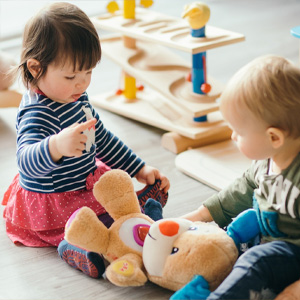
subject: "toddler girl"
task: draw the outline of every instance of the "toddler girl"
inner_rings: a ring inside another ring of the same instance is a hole
[[[90,103],[86,91],[90,83],[92,71],[101,58],[101,49],[97,32],[86,14],[77,7],[68,3],[53,3],[42,10],[27,23],[24,31],[22,52],[19,68],[27,91],[23,96],[17,115],[17,160],[19,172],[4,195],[3,204],[6,205],[4,212],[7,234],[13,242],[33,247],[57,246],[61,243],[59,250],[61,257],[71,265],[94,277],[98,277],[104,272],[104,266],[100,255],[87,252],[69,245],[63,240],[65,223],[73,212],[84,205],[90,207],[108,227],[112,220],[103,207],[97,202],[92,193],[93,185],[103,173],[113,168],[122,169],[142,183],[149,185],[138,194],[142,205],[149,196],[165,204],[169,187],[169,180],[156,169],[147,165],[115,135],[106,129],[99,116]]]

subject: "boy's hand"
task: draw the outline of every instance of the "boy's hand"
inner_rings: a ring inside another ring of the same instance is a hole
[[[193,222],[199,221],[206,222],[212,222],[213,220],[213,219],[209,211],[205,206],[201,205],[199,208],[186,214],[180,217],[186,219],[187,219]]]
[[[170,183],[167,177],[162,174],[161,174],[159,170],[150,166],[146,166],[146,164],[135,176],[136,179],[141,183],[149,185],[153,185],[158,178],[161,182],[161,191],[162,189],[164,193],[167,193],[170,187]]]
[[[82,123],[75,123],[68,127],[64,129],[59,133],[55,135],[50,138],[49,147],[51,156],[54,162],[56,162],[64,156],[71,157],[80,157],[85,149],[85,144],[88,138],[82,133],[87,129],[92,127],[96,124],[97,120],[94,118]]]

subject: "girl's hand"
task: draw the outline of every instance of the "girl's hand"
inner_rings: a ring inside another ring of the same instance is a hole
[[[161,182],[161,187],[159,188],[165,192],[163,193],[167,193],[170,187],[170,183],[167,177],[162,174],[161,174],[159,170],[150,166],[146,166],[146,164],[135,176],[136,179],[141,183],[149,185],[153,185],[158,178]]]
[[[83,133],[83,131],[94,126],[96,124],[97,120],[94,118],[82,123],[75,123],[59,132],[58,134],[54,135],[50,138],[49,145],[50,154],[53,161],[56,162],[60,160],[63,156],[72,157],[80,157],[85,149],[85,144],[88,138]]]

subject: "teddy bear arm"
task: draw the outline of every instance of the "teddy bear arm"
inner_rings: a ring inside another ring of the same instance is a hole
[[[171,296],[170,300],[189,299],[205,299],[209,296],[210,292],[208,283],[207,282],[202,275],[195,275],[191,281],[183,287],[177,291]]]
[[[108,230],[102,222],[100,222],[97,216],[94,211],[87,207],[84,207],[73,213],[66,225],[65,230],[65,239],[70,243],[74,245],[92,252],[101,253],[99,254],[105,253],[108,246],[109,239],[109,235]]]
[[[144,271],[142,257],[133,253],[129,253],[114,261],[107,267],[106,271],[106,275],[109,280],[114,284],[118,286],[140,286],[144,285],[147,281],[147,277]]]
[[[253,209],[248,209],[239,214],[229,225],[227,228],[227,233],[234,241],[237,247],[240,243],[244,243],[249,241],[259,234],[261,232],[259,224],[256,213],[257,212]]]

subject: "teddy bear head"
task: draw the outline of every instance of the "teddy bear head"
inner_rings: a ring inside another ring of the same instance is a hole
[[[208,283],[211,290],[214,290],[225,278],[230,272],[238,256],[238,252],[234,242],[222,229],[212,224],[200,222],[192,222],[188,220],[177,218],[172,219],[163,219],[152,224],[144,243],[143,252],[143,262],[146,269],[149,280],[161,286],[174,291],[178,290],[190,281],[194,275],[202,275]]]

